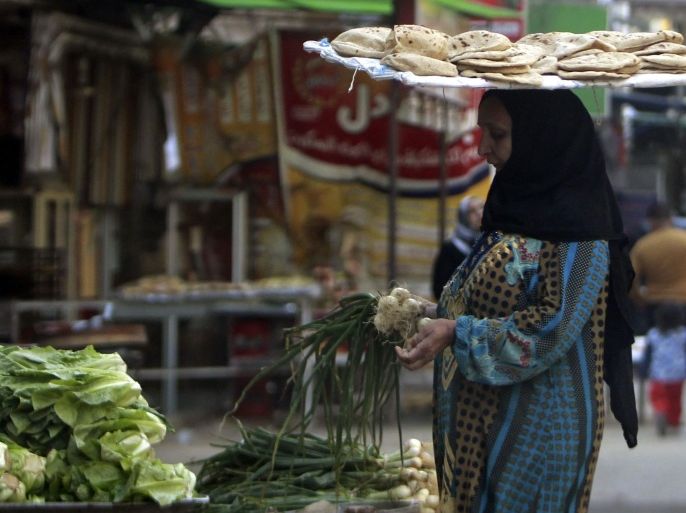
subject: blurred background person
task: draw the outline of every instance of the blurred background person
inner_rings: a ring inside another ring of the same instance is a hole
[[[658,435],[663,436],[667,433],[667,429],[679,429],[682,409],[682,396],[683,384],[686,379],[686,328],[683,324],[684,318],[682,308],[675,304],[665,303],[657,307],[655,311],[655,326],[650,329],[646,336],[646,345],[639,367],[639,371],[642,377],[649,379],[649,394],[655,423]]]
[[[673,225],[671,212],[667,205],[657,201],[646,212],[650,232],[639,238],[631,250],[630,256],[636,274],[630,296],[636,304],[639,315],[638,332],[643,334],[651,327],[655,325],[655,310],[662,303],[674,303],[680,305],[683,311],[686,304],[686,231]]]
[[[480,197],[467,196],[461,200],[457,210],[457,224],[450,238],[444,241],[437,256],[434,261],[432,273],[432,291],[435,299],[439,298],[443,288],[451,277],[455,270],[469,254],[476,239],[480,233],[480,228],[484,202]]]

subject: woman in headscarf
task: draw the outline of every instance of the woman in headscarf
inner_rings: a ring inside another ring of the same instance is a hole
[[[497,170],[486,200],[481,235],[470,255],[445,287],[437,306],[437,318],[419,331],[406,350],[397,349],[399,360],[410,369],[417,369],[434,360],[434,444],[443,513],[586,513],[604,424],[603,378],[610,384],[612,411],[621,422],[628,447],[636,446],[637,425],[630,352],[633,333],[627,321],[628,291],[633,274],[625,249],[622,222],[605,169],[603,156],[590,115],[571,91],[520,90],[495,90],[485,93],[478,112],[483,136],[478,150]]]
[[[480,198],[473,196],[466,196],[460,201],[457,211],[456,226],[450,238],[444,241],[434,262],[432,272],[432,290],[435,298],[439,298],[443,288],[457,268],[468,255],[480,232],[480,227],[483,210],[483,202]]]

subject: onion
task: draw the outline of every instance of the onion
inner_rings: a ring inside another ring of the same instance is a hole
[[[422,459],[417,456],[413,457],[412,457],[406,462],[407,466],[413,467],[418,469],[422,467]]]
[[[397,287],[393,289],[392,290],[390,294],[390,295],[395,298],[401,303],[405,301],[411,297],[411,293],[406,289],[401,287]]]
[[[438,507],[440,503],[439,496],[437,495],[431,494],[426,497],[425,501],[425,505],[432,508],[438,508]]]
[[[429,497],[430,493],[428,489],[425,488],[421,488],[415,492],[414,498],[419,501],[423,503],[426,503],[426,499]]]
[[[413,494],[417,494],[416,493],[420,488],[419,482],[415,479],[411,479],[411,480],[407,482],[407,486],[409,487]]]
[[[403,452],[407,451],[412,448],[417,448],[421,449],[422,445],[421,441],[415,438],[409,438],[403,445]]]
[[[433,455],[426,451],[420,451],[422,452],[418,455],[422,460],[422,467],[430,469],[434,469],[435,467],[435,460]]]
[[[399,476],[402,481],[407,482],[414,478],[414,474],[416,471],[416,469],[407,467],[402,467],[399,473]]]
[[[415,469],[414,477],[419,481],[423,482],[427,482],[429,478],[429,473],[424,470],[419,469]]]
[[[412,492],[410,488],[406,485],[398,485],[398,486],[388,491],[389,498],[393,500],[401,500],[410,498],[412,496]]]
[[[400,303],[405,312],[404,313],[405,316],[414,318],[420,315],[422,311],[422,307],[420,303],[416,300],[411,298],[409,298],[404,301]]]

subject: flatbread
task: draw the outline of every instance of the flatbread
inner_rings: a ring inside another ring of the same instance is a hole
[[[526,67],[531,65],[537,61],[540,57],[540,54],[521,52],[518,53],[502,60],[493,60],[481,58],[473,58],[456,61],[458,65],[468,67],[502,68],[511,67]]]
[[[585,55],[594,55],[605,52],[603,50],[596,48],[588,48],[590,49],[583,50],[567,57],[565,58],[577,57]]]
[[[465,65],[458,61],[457,67],[460,72],[464,70],[471,70],[481,72],[493,72],[505,74],[520,74],[527,73],[531,72],[531,66],[499,66],[501,67],[493,66]],[[498,62],[497,60],[492,62]]]
[[[656,68],[648,67],[644,67],[634,73],[637,74],[681,74],[685,71],[680,69]]]
[[[534,71],[540,74],[553,74],[557,73],[558,68],[557,67],[558,59],[553,56],[543,56],[531,66],[532,71]]]
[[[487,51],[494,51],[505,50],[511,47],[512,43],[507,36],[497,33],[484,30],[475,30],[461,33],[451,37],[449,41],[448,60],[453,60],[458,56],[466,52]]]
[[[684,42],[684,38],[683,34],[675,31],[669,30],[663,30],[659,31],[664,35],[664,42],[670,42],[678,44],[682,44]]]
[[[331,43],[332,48],[340,55],[354,57],[382,58],[384,54],[386,40],[391,31],[389,27],[358,27],[346,31],[338,35]]]
[[[570,71],[558,70],[558,74],[562,79],[579,80],[593,80],[604,79],[613,80],[630,78],[632,74],[601,71]]]
[[[509,57],[518,56],[521,52],[514,45],[504,50],[476,51],[467,51],[451,59],[451,62],[457,62],[461,60],[479,58],[477,59],[500,60],[504,60]]]
[[[532,72],[511,75],[495,72],[483,72],[467,69],[460,72],[461,76],[469,78],[480,78],[496,82],[502,82],[522,85],[541,86],[543,83],[542,77],[538,73]]]
[[[440,60],[447,60],[450,36],[440,31],[419,25],[395,25],[393,29],[389,34],[386,40],[385,49],[385,54],[412,53]]]
[[[679,34],[671,31],[645,32],[624,33],[615,31],[593,31],[589,33],[601,40],[606,41],[615,46],[618,51],[637,51],[659,42],[671,40],[670,38],[674,38],[676,43]]]
[[[381,59],[381,63],[389,66],[401,71],[410,71],[416,75],[427,76],[442,76],[453,77],[459,75],[455,65],[447,61],[436,59],[422,55],[410,53],[395,53],[387,55]]]
[[[662,42],[653,44],[643,49],[633,52],[634,54],[639,56],[660,54],[667,53],[681,55],[686,54],[686,45],[664,41]]]
[[[648,63],[653,67],[662,67],[672,69],[679,69],[686,70],[686,55],[681,55],[665,53],[666,54],[652,55],[645,55],[641,57],[644,63]]]
[[[611,72],[633,67],[640,66],[640,58],[631,53],[625,52],[602,52],[602,53],[590,55],[584,55],[576,57],[572,57],[558,61],[558,69],[565,71],[604,71]]]
[[[516,44],[519,45],[523,44],[537,46],[541,48],[545,54],[561,59],[587,49],[594,47],[597,43],[596,39],[587,35],[567,32],[549,32],[547,33],[535,33],[526,35],[519,39]]]

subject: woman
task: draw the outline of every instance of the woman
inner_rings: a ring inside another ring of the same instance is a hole
[[[483,209],[483,202],[480,198],[473,196],[466,196],[459,204],[457,212],[457,224],[451,238],[444,241],[433,265],[432,278],[432,290],[435,298],[440,297],[441,291],[456,269],[470,253],[472,246],[480,233],[479,231]]]
[[[397,349],[398,358],[409,369],[418,369],[434,359],[434,442],[443,513],[535,513],[586,512],[604,423],[603,378],[611,385],[611,408],[622,424],[628,446],[636,445],[637,422],[631,375],[630,345],[634,339],[626,320],[631,269],[623,244],[625,239],[616,202],[606,175],[603,158],[591,118],[577,97],[569,91],[493,91],[486,92],[479,107],[479,124],[483,130],[479,151],[497,170],[485,204],[481,235],[471,254],[444,289],[437,306],[438,319],[428,324],[411,340],[409,350]]]

